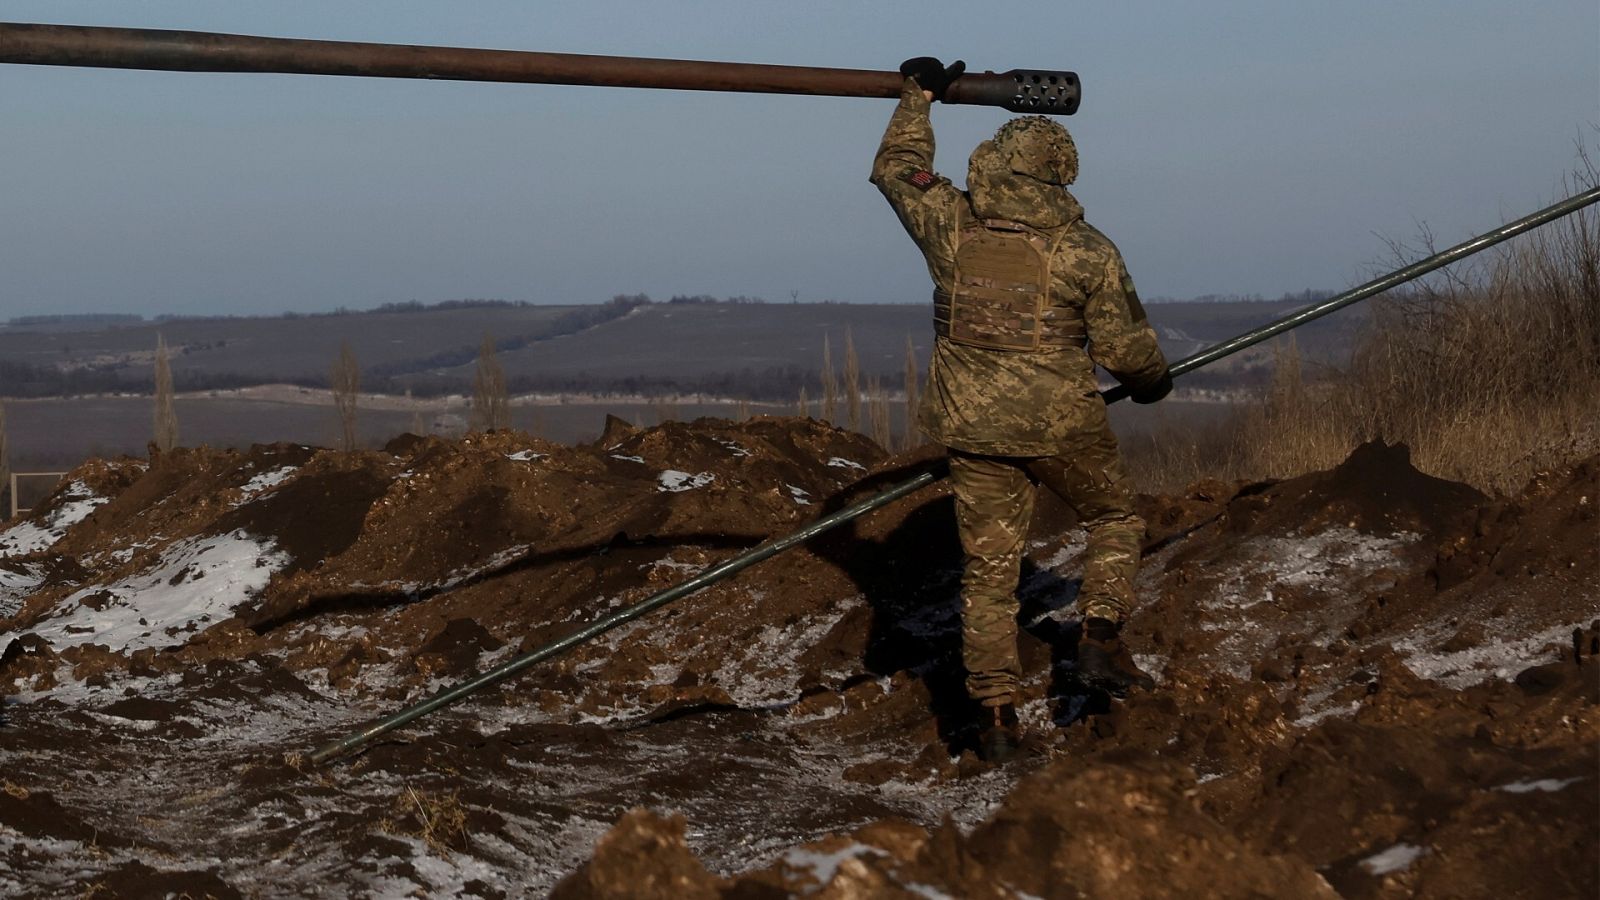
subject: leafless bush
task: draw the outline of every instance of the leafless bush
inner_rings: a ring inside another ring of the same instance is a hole
[[[10,473],[9,452],[4,405],[0,403],[0,521],[9,516],[10,510]]]
[[[810,405],[805,385],[802,384],[798,390],[798,395],[796,407],[796,415],[803,418],[810,416]]]
[[[908,334],[906,338],[906,351],[904,367],[904,377],[905,391],[903,447],[908,449],[920,446],[923,442],[923,437],[917,421],[917,412],[920,396],[920,373],[912,337]]]
[[[330,383],[340,426],[340,450],[353,451],[357,447],[356,428],[357,400],[359,392],[360,374],[359,366],[348,340],[341,343],[339,355],[331,370]]]
[[[868,407],[872,439],[886,450],[893,450],[890,411],[887,392],[876,377],[869,377],[867,387]]]
[[[823,392],[821,416],[822,420],[831,423],[835,422],[837,411],[837,392],[838,388],[831,356],[831,348],[829,338],[824,334],[822,369],[821,375]]]
[[[851,330],[847,328],[845,335],[844,386],[847,414],[847,425],[850,431],[862,433],[862,402],[859,360],[854,345]]]
[[[675,419],[677,415],[677,405],[675,400],[664,395],[655,397],[652,404],[657,424],[664,424]]]
[[[493,337],[485,335],[477,360],[471,416],[473,430],[486,431],[509,428],[510,423],[509,398],[505,373],[497,357]]]
[[[154,364],[154,388],[153,443],[162,452],[170,451],[178,443],[178,425],[174,407],[174,390],[168,349],[163,336],[159,334]]]

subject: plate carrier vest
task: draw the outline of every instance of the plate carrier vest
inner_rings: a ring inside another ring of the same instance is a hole
[[[1057,305],[1051,298],[1051,261],[1068,228],[1062,228],[1056,236],[1019,222],[1002,219],[977,219],[964,208],[959,215],[952,292],[934,292],[934,323],[936,333],[954,342],[989,349],[1039,352],[1086,346],[1086,332],[1082,307]]]

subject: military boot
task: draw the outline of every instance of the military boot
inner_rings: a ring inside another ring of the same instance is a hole
[[[1085,620],[1077,649],[1077,677],[1087,686],[1103,690],[1119,698],[1125,697],[1130,688],[1137,687],[1143,690],[1154,689],[1154,680],[1137,666],[1126,646],[1120,639],[1120,625],[1105,618],[1090,618]]]
[[[980,720],[979,755],[983,760],[993,763],[1005,763],[1013,757],[1021,744],[1022,732],[1014,703],[1007,702],[997,706],[983,706]]]

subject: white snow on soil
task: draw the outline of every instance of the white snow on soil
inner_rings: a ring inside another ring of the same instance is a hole
[[[0,568],[0,619],[7,618],[19,611],[27,597],[35,591],[43,582],[43,577],[35,568],[24,565],[22,573]]]
[[[153,568],[110,585],[87,587],[63,600],[57,612],[28,630],[48,641],[56,649],[90,643],[104,645],[115,652],[184,643],[188,635],[232,615],[232,611],[265,587],[273,574],[290,562],[289,555],[275,550],[273,544],[238,530],[222,535],[182,540],[168,549]]]
[[[863,855],[876,856],[887,855],[883,850],[860,843],[853,842],[839,850],[829,853],[801,848],[793,848],[784,853],[781,858],[785,867],[803,872],[816,879],[819,889],[829,884],[844,864]]]
[[[611,458],[643,464],[644,460],[641,456],[633,455],[610,454]]]
[[[1554,793],[1587,779],[1583,777],[1575,777],[1564,779],[1544,779],[1516,782],[1498,786],[1493,790],[1515,794],[1523,794],[1535,792],[1545,792]]]
[[[866,471],[866,467],[859,463],[842,457],[832,457],[826,462],[829,467],[843,468]]]
[[[784,484],[794,502],[803,506],[811,503],[809,492],[802,488],[791,484]]]
[[[1404,870],[1427,852],[1426,848],[1402,842],[1362,860],[1359,864],[1374,876],[1381,876]]]
[[[241,486],[240,490],[249,498],[267,491],[290,479],[299,468],[295,466],[284,466],[277,469],[258,474]]]
[[[507,454],[505,458],[515,461],[531,461],[544,458],[545,454],[538,453],[531,450],[523,450],[511,454]]]
[[[1205,605],[1210,609],[1245,610],[1260,604],[1274,602],[1273,586],[1280,585],[1323,591],[1342,591],[1355,580],[1395,561],[1395,551],[1419,539],[1420,535],[1404,532],[1386,536],[1369,535],[1344,526],[1307,536],[1253,538],[1240,545],[1240,551],[1250,557],[1248,564],[1240,567],[1220,586],[1214,599]],[[1261,593],[1251,590],[1245,583],[1255,575],[1266,575],[1270,580]]]
[[[1406,667],[1418,677],[1435,681],[1459,690],[1493,678],[1509,679],[1530,666],[1552,660],[1543,651],[1551,644],[1566,644],[1578,623],[1562,624],[1516,640],[1491,639],[1477,646],[1453,652],[1435,649],[1448,638],[1448,634],[1435,629],[1394,642],[1394,646]]]
[[[75,481],[65,489],[59,506],[45,517],[42,523],[34,521],[33,516],[0,533],[0,558],[30,554],[46,550],[60,540],[69,528],[86,518],[93,510],[107,502],[109,498],[97,495],[83,482]]]
[[[675,470],[664,470],[658,477],[658,490],[662,492],[681,492],[703,487],[715,481],[715,476],[709,472],[704,472],[692,474]]]
[[[1321,595],[1322,603],[1314,611],[1293,613],[1296,628],[1312,638],[1329,639],[1341,633],[1364,607],[1365,597],[1349,587],[1395,561],[1397,552],[1421,537],[1409,532],[1372,536],[1344,526],[1306,536],[1253,538],[1238,545],[1238,561],[1227,570],[1200,604],[1204,615],[1201,628],[1225,635],[1207,660],[1215,667],[1243,680],[1249,676],[1250,662],[1259,658],[1284,629],[1284,618],[1292,614],[1279,603],[1278,591]]]

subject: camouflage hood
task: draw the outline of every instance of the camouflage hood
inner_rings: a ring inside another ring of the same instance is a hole
[[[1083,217],[1083,208],[1062,185],[1050,184],[1031,176],[1014,172],[1009,161],[996,146],[995,141],[983,141],[970,156],[967,187],[974,211],[979,218],[997,218],[1019,221],[1036,228],[1047,229],[1069,224]]]

